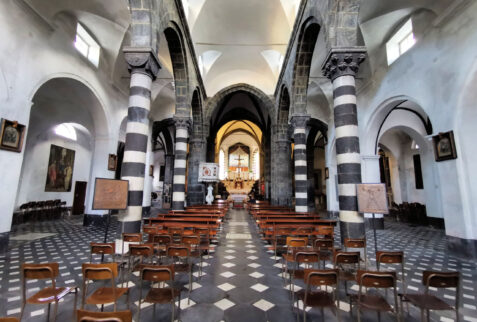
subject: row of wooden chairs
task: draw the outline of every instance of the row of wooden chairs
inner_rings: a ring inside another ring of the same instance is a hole
[[[13,220],[13,224],[19,224],[24,223],[29,221],[46,220],[58,219],[66,209],[66,202],[59,199],[54,200],[36,201],[26,203],[21,205],[18,210],[14,213]]]

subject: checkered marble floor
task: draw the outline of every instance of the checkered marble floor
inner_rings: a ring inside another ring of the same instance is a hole
[[[186,291],[182,293],[180,321],[294,321],[298,312],[302,317],[302,311],[293,308],[288,287],[281,275],[281,265],[258,235],[255,227],[246,211],[231,209],[218,240],[216,250],[205,260],[202,277],[195,271],[191,294],[188,300]],[[66,219],[57,221],[23,225],[16,228],[11,236],[17,237],[11,244],[8,261],[0,261],[0,316],[18,316],[20,311],[21,295],[19,270],[21,262],[42,262],[55,261],[60,263],[60,275],[57,280],[58,285],[82,285],[81,263],[89,261],[89,242],[102,240],[104,232],[102,228],[82,227],[80,220]],[[477,268],[475,263],[447,254],[445,246],[445,236],[443,231],[433,229],[386,222],[386,230],[377,231],[379,250],[404,250],[406,259],[405,269],[408,292],[421,291],[421,271],[426,269],[443,270],[459,270],[462,274],[461,317],[463,321],[477,321]],[[142,306],[141,321],[169,321],[171,312],[170,305],[157,306],[156,310],[146,304]],[[46,318],[47,306],[27,305],[23,321],[35,321]],[[73,321],[73,295],[59,304],[58,321]],[[131,285],[130,306],[136,317],[139,294],[139,278],[133,275]],[[357,315],[350,316],[348,300],[341,291],[341,317],[343,321],[354,321]],[[374,267],[374,246],[371,230],[368,234],[368,268]],[[431,313],[431,319],[435,321],[453,321],[455,317],[451,312]],[[308,322],[321,320],[321,310],[306,310]],[[419,321],[419,311],[410,306],[410,312],[405,317],[405,321]],[[451,303],[455,297],[455,292],[451,290],[436,291]],[[27,284],[31,294],[45,284],[34,280]],[[373,313],[365,313],[362,321],[375,321],[377,316]],[[325,320],[335,321],[334,313],[325,309]],[[188,277],[179,275],[176,282],[188,286]],[[382,321],[395,321],[391,316],[383,314]],[[127,309],[123,298],[118,305],[118,309]],[[304,283],[295,282],[295,290],[302,288]],[[118,223],[113,220],[111,231],[115,231]],[[336,240],[339,240],[339,232],[336,228]],[[112,306],[106,306],[105,311],[112,310]],[[92,306],[86,308],[92,310],[98,309]],[[356,286],[350,288],[356,291]]]

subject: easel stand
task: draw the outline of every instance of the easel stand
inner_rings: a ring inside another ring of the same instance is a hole
[[[109,229],[111,219],[111,215],[112,211],[110,210],[109,209],[107,216],[107,220],[105,228],[104,243],[108,242],[107,241],[107,240]],[[101,257],[101,262],[103,262],[104,258],[104,254],[102,254]]]
[[[372,225],[374,237],[374,239],[375,253],[377,253],[377,237],[375,223],[375,213],[372,213]]]

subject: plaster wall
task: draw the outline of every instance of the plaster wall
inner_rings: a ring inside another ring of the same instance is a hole
[[[107,165],[107,154],[116,153],[119,125],[127,107],[127,96],[115,87],[107,74],[101,68],[97,69],[82,57],[75,49],[73,45],[74,35],[56,26],[49,24],[21,5],[15,0],[0,1],[0,36],[3,41],[0,44],[0,86],[2,93],[0,97],[0,116],[7,119],[16,120],[22,124],[29,125],[30,111],[33,97],[38,88],[48,80],[57,77],[65,77],[78,80],[91,90],[97,98],[101,107],[93,111],[95,141],[100,139],[108,143],[102,146],[101,152],[105,157],[97,155],[97,159],[105,160]],[[11,226],[11,216],[14,209],[25,148],[21,153],[17,153],[0,150],[0,192],[0,207],[5,214],[0,222],[0,233],[9,231]],[[112,136],[116,140],[109,140]],[[104,175],[109,175],[106,170]],[[27,137],[29,132],[27,127]]]
[[[67,202],[67,206],[71,206],[73,201],[74,189],[76,181],[87,181],[90,185],[89,179],[92,156],[92,144],[90,135],[77,131],[77,142],[57,136],[53,131],[49,131],[29,140],[24,157],[22,175],[20,179],[20,187],[17,199],[16,208],[24,203],[32,201],[40,201],[56,199],[60,199]],[[47,176],[50,148],[52,144],[66,148],[75,151],[75,156],[71,191],[67,192],[45,192],[45,185]]]
[[[360,88],[358,95],[361,152],[365,154],[375,154],[375,142],[378,128],[387,112],[383,104],[391,98],[410,98],[419,105],[430,118],[433,128],[433,134],[453,130],[458,133],[456,137],[456,144],[461,153],[456,160],[435,163],[432,154],[432,145],[428,142],[430,149],[421,159],[423,166],[423,176],[428,178],[423,185],[432,189],[426,196],[427,204],[435,208],[427,213],[437,217],[445,217],[446,233],[452,236],[467,239],[477,239],[477,230],[466,228],[476,222],[477,212],[469,200],[476,200],[477,196],[470,183],[477,180],[476,164],[470,164],[466,154],[474,149],[460,132],[460,122],[455,122],[463,90],[469,80],[469,73],[473,70],[468,66],[474,66],[477,49],[477,35],[474,31],[477,27],[477,3],[471,1],[467,6],[458,10],[436,25],[430,20],[425,24],[420,20],[416,45],[394,62],[391,66],[387,66],[385,48],[384,44],[371,58],[375,66],[372,76]],[[475,114],[461,122],[475,124]]]

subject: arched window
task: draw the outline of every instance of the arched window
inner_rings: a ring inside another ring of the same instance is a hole
[[[54,128],[54,132],[58,135],[71,140],[75,141],[77,140],[77,136],[75,128],[70,124],[68,123],[62,123]]]

